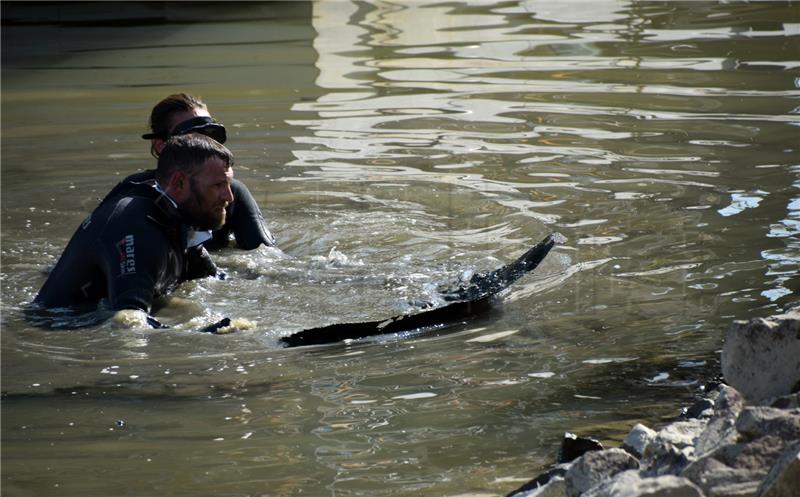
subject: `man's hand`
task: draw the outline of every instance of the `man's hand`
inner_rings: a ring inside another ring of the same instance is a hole
[[[113,322],[117,325],[124,328],[148,327],[156,329],[167,328],[170,327],[160,322],[152,316],[141,310],[133,309],[125,309],[116,312],[113,317]]]
[[[222,333],[226,333],[230,331],[221,331],[231,326],[231,319],[226,317],[215,323],[207,326],[198,330],[199,331],[205,333],[211,333],[215,334]]]

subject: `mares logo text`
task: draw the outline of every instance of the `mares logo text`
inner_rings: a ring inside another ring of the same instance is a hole
[[[135,252],[134,235],[127,235],[117,243],[117,248],[119,253],[120,275],[132,274],[136,274],[135,257]]]

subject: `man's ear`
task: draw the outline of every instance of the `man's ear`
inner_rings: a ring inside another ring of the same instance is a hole
[[[184,201],[188,198],[190,190],[190,178],[184,171],[177,171],[172,174],[169,180],[166,190],[169,195],[177,202],[180,203]]]
[[[158,158],[166,145],[165,141],[159,138],[152,138],[151,141],[151,154],[156,158]]]

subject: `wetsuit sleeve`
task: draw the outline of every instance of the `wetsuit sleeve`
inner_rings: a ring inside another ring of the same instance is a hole
[[[231,186],[234,200],[230,213],[231,217],[226,224],[230,226],[238,246],[245,250],[252,250],[263,244],[267,246],[275,246],[276,242],[274,237],[267,227],[262,214],[255,200],[250,192],[242,182],[234,179]]]
[[[202,245],[190,248],[186,251],[187,269],[184,278],[188,280],[217,275],[217,268],[206,249]]]
[[[165,239],[154,230],[133,229],[129,232],[102,238],[102,263],[106,277],[108,296],[112,309],[116,310],[129,309],[137,309],[150,313],[157,290],[157,283],[167,268],[170,249]]]

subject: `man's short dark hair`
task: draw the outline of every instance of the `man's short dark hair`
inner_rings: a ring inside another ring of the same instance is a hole
[[[156,174],[156,179],[162,187],[166,187],[174,173],[180,171],[191,174],[200,168],[208,159],[219,158],[229,167],[233,166],[234,161],[232,153],[224,146],[211,138],[200,134],[189,134],[172,137],[168,140],[158,159]]]
[[[149,120],[149,125],[152,134],[165,139],[169,136],[171,129],[173,116],[178,113],[192,111],[198,109],[206,109],[206,104],[200,98],[184,93],[180,93],[167,96],[153,107]]]

